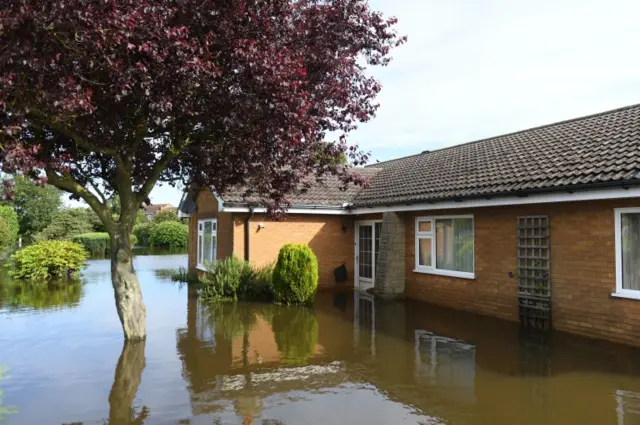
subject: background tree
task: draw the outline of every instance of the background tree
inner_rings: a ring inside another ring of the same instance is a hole
[[[94,232],[101,222],[95,219],[95,213],[87,208],[69,208],[58,211],[55,215],[51,223],[41,232],[35,235],[34,239],[37,241],[48,240],[70,240],[75,236],[79,234]]]
[[[222,193],[232,185],[243,185],[252,196],[257,194],[272,213],[288,206],[287,193],[309,183],[308,176],[338,175],[345,184],[365,182],[337,161],[345,152],[353,165],[365,164],[367,156],[346,142],[344,135],[373,117],[378,106],[374,101],[382,86],[365,72],[367,65],[388,65],[390,49],[404,41],[394,30],[395,19],[386,19],[369,8],[366,0],[102,0],[4,0],[0,7],[0,128],[1,135],[0,162],[4,172],[22,171],[35,178],[44,169],[49,183],[85,201],[95,211],[112,237],[112,274],[117,310],[127,339],[144,339],[146,310],[132,263],[130,237],[137,211],[157,183],[194,182]],[[109,214],[108,199],[117,195],[122,212],[116,220]],[[315,154],[328,133],[342,134],[339,141],[324,146],[322,155]]]
[[[5,225],[6,225],[8,238],[1,242],[5,248],[12,248],[16,243],[18,239],[19,233],[19,226],[18,217],[16,213],[13,208],[9,205],[0,205],[0,218],[2,218]]]
[[[20,235],[24,238],[31,239],[34,235],[43,230],[50,224],[62,205],[62,192],[57,188],[50,185],[37,185],[31,180],[19,175],[13,176],[13,196],[10,204],[14,209],[18,217]]]

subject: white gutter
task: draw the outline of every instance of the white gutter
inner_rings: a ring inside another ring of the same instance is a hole
[[[294,207],[287,210],[289,214],[345,215],[358,215],[376,213],[431,210],[479,208],[485,207],[570,202],[598,200],[640,198],[640,187],[633,187],[628,189],[620,188],[609,188],[585,190],[579,190],[573,193],[565,192],[559,192],[539,194],[531,194],[523,197],[513,196],[488,199],[474,199],[457,201],[447,201],[432,203],[422,202],[408,205],[404,204],[374,207],[359,207],[348,209],[344,207],[329,208],[320,206],[312,206]],[[223,205],[221,211],[242,213],[250,211],[247,207],[227,207]],[[266,213],[266,208],[254,208],[254,213]]]

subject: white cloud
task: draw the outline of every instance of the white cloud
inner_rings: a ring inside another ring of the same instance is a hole
[[[409,36],[409,42],[392,53],[395,59],[388,68],[371,71],[383,84],[378,117],[353,134],[350,139],[373,153],[373,158],[386,159],[482,138],[640,102],[640,57],[635,53],[640,45],[640,37],[636,17],[640,11],[640,3],[627,0],[587,1],[581,0],[518,2],[503,0],[371,0],[371,7],[399,18],[398,31]]]

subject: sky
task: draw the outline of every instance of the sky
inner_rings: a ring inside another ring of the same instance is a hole
[[[640,4],[637,0],[538,0],[534,1],[486,0],[369,0],[370,8],[398,18],[397,32],[408,37],[408,42],[393,52],[393,62],[387,68],[374,68],[369,72],[382,82],[383,89],[378,98],[381,107],[376,118],[351,134],[349,140],[372,154],[372,162],[395,158],[608,110],[640,102],[640,27],[638,23]],[[178,204],[181,191],[164,186],[155,188],[151,195],[152,202]]]

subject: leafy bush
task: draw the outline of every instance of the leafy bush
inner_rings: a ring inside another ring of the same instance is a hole
[[[97,216],[92,210],[85,208],[69,208],[58,212],[55,216],[52,223],[35,237],[35,241],[52,240],[71,240],[73,236],[80,234],[94,232],[100,221],[96,221]]]
[[[177,222],[179,221],[176,210],[163,210],[165,211],[160,211],[156,213],[152,220],[153,223],[160,223],[168,221],[172,221]]]
[[[238,300],[240,288],[245,292],[253,275],[253,271],[250,264],[235,257],[218,260],[214,263],[207,265],[207,270],[201,279],[202,285],[200,294],[203,299],[216,301],[225,300]]]
[[[16,252],[11,257],[11,263],[13,267],[12,277],[29,280],[48,280],[54,278],[67,278],[76,275],[79,270],[83,267],[87,258],[87,254],[83,247],[77,243],[66,241],[44,241],[29,246]]]
[[[158,224],[153,224],[150,230],[150,239],[151,245],[156,246],[179,248],[186,248],[188,240],[188,226],[177,222],[166,221]]]
[[[312,301],[317,290],[318,282],[318,265],[316,256],[308,246],[295,244],[286,244],[281,248],[273,274],[273,288],[276,301],[288,304],[304,304]]]
[[[99,256],[103,257],[110,253],[111,242],[109,234],[105,232],[98,233],[94,232],[92,233],[86,233],[74,236],[72,241],[83,246],[90,256],[98,257]],[[135,235],[131,235],[131,244],[134,245],[137,243],[137,238]]]
[[[298,307],[281,308],[272,320],[272,328],[274,332],[276,343],[285,363],[294,364],[302,364],[306,363],[309,357],[314,353],[318,338],[318,325],[316,316],[314,310],[306,306]]]
[[[0,254],[1,254],[8,250],[11,246],[10,242],[11,236],[11,232],[4,218],[0,217]]]
[[[8,229],[8,238],[5,243],[8,247],[12,247],[16,244],[18,237],[20,227],[17,214],[11,206],[5,205],[0,205],[0,216],[4,221]]]
[[[133,229],[133,233],[137,238],[139,244],[143,246],[151,246],[151,231],[153,224],[149,222],[145,222],[147,223],[139,224],[135,225]]]

